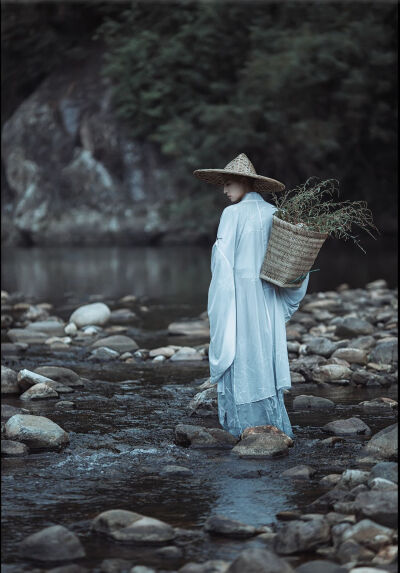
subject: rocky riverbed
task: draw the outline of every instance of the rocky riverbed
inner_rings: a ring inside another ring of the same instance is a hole
[[[381,279],[356,290],[342,284],[335,290],[307,295],[287,326],[287,343],[293,383],[285,398],[295,435],[293,440],[271,425],[247,429],[238,440],[222,430],[218,423],[216,389],[208,384],[209,326],[205,310],[194,316],[181,308],[169,308],[130,293],[116,301],[95,295],[84,301],[69,299],[58,305],[2,291],[2,361],[1,384],[2,398],[3,572],[119,572],[142,573],[174,571],[181,573],[290,573],[397,571],[397,293]]]

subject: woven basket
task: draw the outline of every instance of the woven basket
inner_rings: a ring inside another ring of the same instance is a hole
[[[289,288],[296,288],[303,282],[289,283],[310,270],[328,234],[311,231],[284,221],[274,215],[268,246],[260,272],[260,278],[279,286]]]

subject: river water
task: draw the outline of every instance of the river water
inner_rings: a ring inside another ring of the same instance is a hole
[[[70,443],[63,451],[35,453],[21,459],[3,459],[2,554],[9,571],[31,571],[32,566],[18,556],[18,543],[27,535],[53,524],[65,525],[80,536],[88,555],[81,562],[95,573],[100,572],[101,561],[106,558],[121,558],[167,571],[175,570],[190,560],[233,559],[243,547],[262,543],[255,540],[244,542],[203,536],[185,547],[181,558],[161,561],[154,550],[121,545],[90,533],[90,521],[101,512],[110,509],[127,509],[164,520],[172,525],[200,531],[209,515],[220,514],[254,525],[265,525],[276,522],[276,512],[288,509],[304,508],[325,491],[317,482],[321,477],[350,467],[365,438],[348,439],[337,448],[320,448],[319,439],[327,437],[320,428],[330,420],[360,414],[355,404],[382,395],[382,388],[357,389],[343,386],[324,388],[302,384],[295,385],[285,399],[297,440],[288,457],[271,460],[239,460],[228,450],[192,450],[174,445],[174,428],[180,422],[219,427],[217,418],[189,418],[187,406],[197,388],[209,375],[207,361],[191,364],[155,363],[89,362],[82,349],[51,351],[44,345],[31,345],[21,358],[10,355],[2,356],[2,363],[16,370],[50,364],[68,367],[89,380],[65,398],[74,400],[77,408],[66,411],[54,410],[53,400],[29,403],[30,411],[49,417],[70,433]],[[99,298],[114,308],[118,308],[118,297],[134,293],[149,309],[140,325],[128,323],[126,334],[133,337],[142,348],[168,344],[198,345],[206,340],[168,335],[167,326],[174,319],[197,316],[206,309],[210,250],[198,247],[166,247],[161,249],[140,248],[61,249],[8,249],[3,258],[2,288],[11,292],[18,291],[38,302],[48,301],[54,304],[53,314],[66,320],[77,305]],[[395,279],[392,270],[393,256],[376,257],[373,264],[355,270],[355,263],[344,262],[341,254],[330,267],[330,289],[344,281],[358,287],[375,278],[386,278],[391,287]],[[321,414],[296,413],[292,409],[293,397],[305,393],[328,397],[338,404],[335,412]],[[281,472],[302,463],[313,465],[318,471],[311,481],[302,482],[281,479]],[[394,413],[363,414],[362,418],[374,432],[396,421]],[[192,470],[192,477],[162,477],[161,470],[167,464],[182,465]],[[325,274],[316,272],[310,281],[310,291],[321,290]],[[21,407],[18,397],[7,397],[5,403]],[[395,398],[396,387],[384,390],[385,395]],[[293,557],[294,566],[302,558]]]

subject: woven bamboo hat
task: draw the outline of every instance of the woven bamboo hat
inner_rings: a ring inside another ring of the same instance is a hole
[[[284,184],[274,179],[257,174],[253,165],[247,156],[243,152],[231,161],[222,169],[198,169],[193,172],[193,175],[202,180],[215,185],[223,185],[230,175],[243,176],[250,178],[253,182],[253,190],[261,192],[275,192],[282,191],[286,188]]]

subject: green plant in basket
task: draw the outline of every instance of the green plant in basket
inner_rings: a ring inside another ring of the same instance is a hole
[[[331,199],[335,193],[339,194],[339,182],[335,179],[322,180],[316,177],[309,177],[306,182],[290,190],[285,191],[279,194],[272,193],[278,210],[274,213],[279,219],[303,228],[328,235],[335,238],[352,239],[357,246],[365,253],[365,251],[357,239],[357,235],[352,235],[352,226],[356,225],[367,232],[371,236],[376,239],[370,230],[373,229],[380,234],[373,221],[373,216],[365,201],[351,201],[347,200],[336,202]]]

